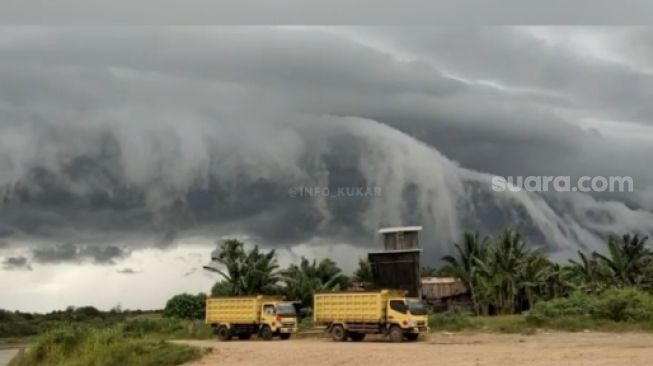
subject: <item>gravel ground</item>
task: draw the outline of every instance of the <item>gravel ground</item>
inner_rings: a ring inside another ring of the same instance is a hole
[[[532,335],[524,335],[445,333],[436,333],[418,342],[396,344],[388,343],[379,338],[366,340],[360,343],[338,343],[322,338],[295,339],[287,341],[273,340],[268,342],[255,340],[222,342],[212,341],[183,341],[185,343],[202,347],[212,347],[213,351],[200,360],[187,364],[187,366],[209,365],[234,366],[260,365],[271,366],[313,365],[392,366],[450,365],[463,366],[509,366],[514,365],[591,366],[648,366],[653,364],[653,335],[634,333],[619,334],[611,333],[543,333]]]
[[[0,366],[4,366],[8,364],[12,357],[18,352],[18,348],[7,348],[3,349],[0,349]]]

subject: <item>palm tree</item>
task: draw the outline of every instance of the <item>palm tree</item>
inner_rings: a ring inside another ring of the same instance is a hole
[[[482,263],[487,253],[488,242],[489,240],[487,237],[481,240],[478,232],[473,234],[467,231],[463,235],[463,240],[462,245],[457,243],[453,244],[456,250],[456,256],[448,255],[441,259],[447,263],[450,271],[463,281],[470,294],[474,311],[478,316],[481,312],[478,299],[478,288],[480,285],[478,275],[479,263]]]
[[[520,282],[520,277],[523,270],[531,253],[527,248],[519,233],[510,229],[506,229],[502,233],[499,239],[492,247],[490,258],[490,271],[489,275],[494,279],[493,283],[496,290],[496,304],[498,312],[502,314],[512,314],[515,310],[515,300],[521,286]]]
[[[651,250],[647,248],[645,244],[648,238],[645,236],[640,238],[637,234],[633,236],[627,234],[622,236],[621,241],[619,241],[613,237],[610,237],[607,244],[609,256],[594,252],[593,257],[597,260],[605,264],[609,269],[616,286],[640,286],[646,278],[647,268],[651,265],[653,256]]]
[[[206,266],[203,268],[217,273],[222,276],[223,280],[220,286],[214,286],[215,290],[221,293],[227,292],[231,295],[268,294],[275,292],[275,287],[279,279],[276,271],[278,267],[276,260],[276,254],[274,250],[266,253],[260,252],[258,246],[254,247],[251,251],[246,252],[244,248],[244,243],[236,239],[228,239],[223,242],[217,255],[212,257],[213,261],[221,265],[224,269],[219,268],[215,266]]]
[[[311,262],[307,259],[302,257],[299,265],[293,264],[286,270],[281,273],[281,281],[285,283],[284,291],[287,297],[301,301],[303,305],[308,306],[312,305],[312,295],[314,292],[335,290],[345,288],[349,280],[341,271],[333,261],[329,259],[323,259],[318,263],[315,259]]]
[[[575,280],[576,286],[588,293],[597,293],[603,290],[606,285],[606,277],[603,264],[597,260],[595,256],[589,257],[582,252],[578,250],[579,261],[571,259],[569,261],[570,265],[569,269],[571,273],[571,277]]]
[[[359,259],[358,267],[354,272],[352,280],[358,282],[369,283],[373,283],[373,276],[370,264],[368,260],[363,259]]]

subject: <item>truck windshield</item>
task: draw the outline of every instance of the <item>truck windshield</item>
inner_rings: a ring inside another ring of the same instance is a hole
[[[277,314],[281,316],[296,316],[296,313],[295,308],[292,303],[281,303],[277,304]]]
[[[414,315],[425,315],[427,314],[427,310],[425,305],[422,301],[418,300],[407,300],[408,307],[411,314]]]

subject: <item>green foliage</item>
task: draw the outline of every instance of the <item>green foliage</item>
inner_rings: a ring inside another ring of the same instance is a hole
[[[119,327],[99,329],[83,326],[69,326],[46,332],[41,336],[25,351],[20,353],[10,362],[10,366],[47,366],[51,365],[66,366],[120,366],[124,365],[137,366],[158,366],[177,365],[199,357],[203,353],[198,349],[183,345],[173,344],[160,340],[143,337],[131,337],[123,333]]]
[[[176,318],[144,317],[137,317],[127,320],[120,324],[122,331],[126,334],[133,336],[154,336],[162,338],[187,339],[210,339],[213,335],[213,329],[200,320],[184,320]]]
[[[63,311],[55,311],[44,314],[39,314],[16,312],[12,312],[0,309],[0,338],[33,336],[65,324],[85,324],[97,327],[107,327],[115,324],[123,320],[128,316],[133,313],[112,311],[104,312],[90,306],[84,306],[79,308],[69,307]]]
[[[358,282],[373,283],[373,277],[371,267],[369,261],[365,259],[359,259],[358,267],[354,272],[352,280]]]
[[[347,285],[349,281],[348,276],[343,275],[339,267],[331,259],[322,259],[319,263],[316,260],[310,261],[302,256],[299,266],[292,264],[288,269],[282,272],[281,278],[285,285],[283,291],[288,299],[300,301],[305,306],[310,306],[312,302],[313,293],[323,291],[327,291],[344,289]]]
[[[613,288],[597,295],[578,292],[567,298],[561,298],[536,304],[526,317],[529,322],[536,325],[548,325],[553,320],[564,318],[585,318],[599,321],[622,322],[653,322],[653,295],[634,288]]]
[[[221,244],[219,252],[211,259],[225,268],[219,268],[212,266],[206,266],[205,269],[218,273],[222,278],[220,285],[216,284],[212,290],[215,295],[239,295],[272,294],[278,291],[276,285],[279,279],[277,273],[278,266],[274,250],[264,253],[259,250],[258,245],[249,251],[245,250],[244,243],[236,239],[228,239]]]
[[[477,315],[489,314],[491,308],[500,314],[512,314],[530,306],[538,300],[563,295],[569,288],[559,266],[554,264],[541,254],[529,248],[517,232],[509,229],[503,231],[499,237],[487,237],[481,238],[479,234],[464,233],[462,244],[455,244],[456,254],[443,257],[443,261],[447,263],[443,270],[460,278],[470,292],[473,308]]]
[[[181,319],[204,319],[205,313],[206,295],[202,293],[195,295],[187,294],[182,294],[176,295],[167,301],[164,311],[164,316],[169,317],[173,317]]]

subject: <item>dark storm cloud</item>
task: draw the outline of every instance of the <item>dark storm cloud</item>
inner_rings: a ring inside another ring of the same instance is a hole
[[[319,238],[370,246],[370,234],[380,225],[423,222],[428,239],[445,248],[461,222],[486,223],[489,230],[522,218],[524,227],[540,242],[541,231],[561,224],[553,212],[526,212],[537,205],[524,198],[518,203],[493,202],[482,192],[475,195],[485,202],[457,204],[470,189],[456,166],[503,175],[554,174],[635,175],[638,186],[653,187],[648,158],[653,151],[649,143],[632,144],[632,137],[613,138],[623,131],[621,123],[607,129],[585,128],[578,119],[621,119],[645,125],[652,78],[641,70],[572,52],[568,47],[551,45],[522,29],[451,30],[269,29],[242,28],[144,29],[115,28],[73,29],[6,29],[0,38],[0,175],[0,235],[80,244],[51,244],[32,249],[35,263],[78,262],[113,263],[137,247],[169,244],[189,233],[212,237],[240,234],[249,235],[268,245],[291,245]],[[382,186],[383,196],[330,199],[323,197],[288,197],[289,187],[348,187],[372,184]],[[638,195],[619,198],[646,207]],[[619,226],[647,219],[627,216]],[[133,241],[133,237],[157,237],[156,241]],[[416,207],[406,207],[405,197]]]
[[[116,273],[130,275],[139,273],[139,271],[137,271],[131,268],[122,268],[124,269],[117,270]]]
[[[49,245],[45,247],[32,250],[33,261],[39,263],[81,262],[89,260],[98,264],[113,264],[115,260],[125,257],[129,254],[121,247],[111,245],[99,246],[80,246],[68,243]]]
[[[3,258],[2,263],[3,269],[8,270],[32,270],[31,266],[29,262],[28,258],[21,256],[17,256],[15,257],[7,257]]]

